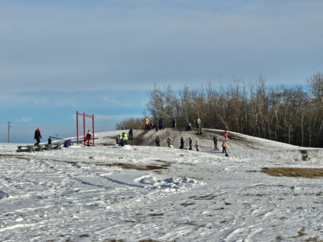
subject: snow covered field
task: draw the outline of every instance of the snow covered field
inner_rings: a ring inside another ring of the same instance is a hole
[[[222,153],[211,150],[213,145],[211,138],[215,135],[222,140],[221,130],[207,130],[203,136],[197,136],[192,132],[166,130],[157,132],[134,131],[137,138],[133,143],[151,145],[157,134],[162,138],[162,145],[166,145],[165,138],[171,135],[175,142],[175,147],[179,147],[179,137],[192,137],[193,141],[198,140],[202,146],[201,152],[160,147],[132,145],[126,148],[116,148],[101,144],[114,142],[114,138],[120,131],[105,132],[97,135],[99,139],[96,147],[65,148],[61,151],[57,150],[32,153],[16,153],[17,144],[0,144],[0,241],[242,241],[320,241],[323,237],[323,191],[321,178],[311,179],[299,177],[274,177],[260,171],[265,167],[289,167],[322,168],[323,154],[322,149],[306,149],[234,133],[230,133],[231,139],[227,142],[230,152],[227,158]],[[305,152],[311,160],[302,161]]]

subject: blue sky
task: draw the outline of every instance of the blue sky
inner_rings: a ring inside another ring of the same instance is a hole
[[[98,0],[94,1],[76,0],[53,1],[27,0],[0,1],[0,142],[7,142],[7,122],[12,121],[12,142],[33,142],[33,131],[40,126],[46,139],[56,131],[62,137],[75,135],[75,111],[96,115],[97,132],[114,129],[115,123],[129,117],[143,117],[142,112],[148,100],[147,92],[154,88],[154,83],[161,85],[171,85],[175,91],[186,85],[193,89],[209,82],[218,86],[220,77],[225,85],[233,81],[233,77],[242,78],[247,82],[254,81],[262,74],[271,85],[284,85],[305,84],[306,79],[318,71],[322,71],[323,38],[322,23],[323,2],[318,0],[269,1],[259,0],[232,1],[202,0],[122,0]]]

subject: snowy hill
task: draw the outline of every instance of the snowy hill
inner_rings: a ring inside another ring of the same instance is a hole
[[[135,138],[129,147],[119,148],[103,145],[115,142],[115,137],[123,131],[102,132],[95,135],[99,138],[95,147],[65,148],[61,151],[57,150],[32,153],[15,153],[17,144],[0,144],[0,241],[277,241],[313,241],[323,239],[322,232],[323,192],[321,188],[322,178],[304,178],[301,173],[290,172],[284,176],[271,176],[268,168],[322,168],[323,153],[321,149],[308,149],[230,132],[228,141],[229,157],[225,157],[223,153],[214,151],[212,138],[215,134],[219,141],[223,139],[223,130],[204,130],[204,134],[200,136],[193,132],[167,129],[163,132],[135,130]],[[180,144],[180,137],[199,141],[202,147],[201,152],[166,148],[166,138],[172,138],[176,149]],[[155,147],[154,138],[159,135],[162,147]]]

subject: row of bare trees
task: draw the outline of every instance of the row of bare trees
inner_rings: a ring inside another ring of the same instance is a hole
[[[306,81],[306,85],[300,85],[291,87],[281,86],[268,86],[265,79],[260,76],[256,82],[247,84],[242,80],[236,80],[231,84],[225,87],[221,85],[219,88],[213,88],[210,84],[198,90],[197,89],[191,90],[186,86],[178,93],[174,93],[170,86],[162,88],[155,85],[154,90],[149,93],[150,100],[147,106],[146,114],[148,113],[149,118],[155,121],[162,117],[163,123],[166,127],[171,127],[172,121],[176,117],[178,127],[184,127],[189,123],[195,126],[199,116],[205,128],[209,128],[224,129],[301,146],[323,147],[323,75],[319,71]],[[137,124],[142,126],[142,124],[139,119]]]

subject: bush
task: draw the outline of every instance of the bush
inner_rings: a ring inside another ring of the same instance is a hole
[[[143,129],[145,125],[144,124],[144,118],[128,118],[130,119],[126,119],[120,122],[117,122],[116,125],[116,129],[118,130],[135,129]]]

